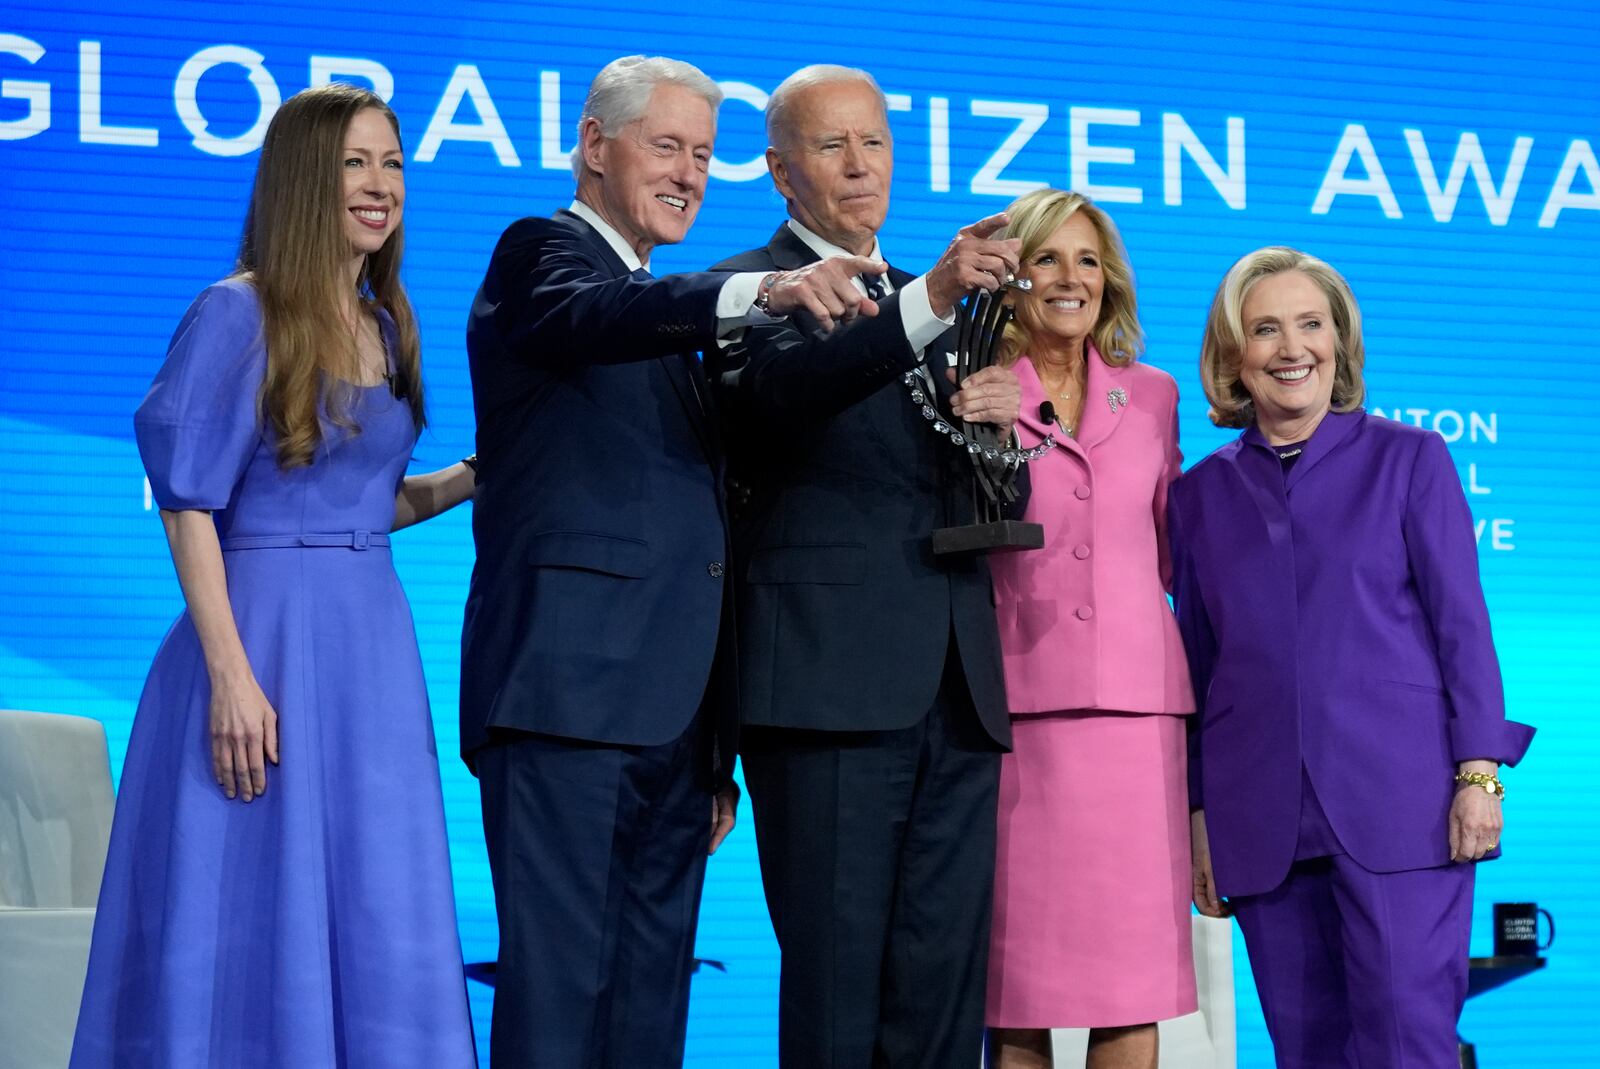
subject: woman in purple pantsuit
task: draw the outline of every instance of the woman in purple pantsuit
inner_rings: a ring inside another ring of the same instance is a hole
[[[434,741],[412,621],[388,551],[388,531],[434,515],[470,496],[474,476],[464,463],[419,478],[403,476],[423,417],[416,325],[398,277],[404,192],[396,118],[376,95],[337,84],[300,93],[275,114],[263,147],[236,275],[202,292],[178,327],[165,362],[135,419],[136,435],[188,606],[161,645],[140,701],[126,757],[71,1067],[464,1067],[475,1063],[460,957]]]
[[[1246,429],[1174,483],[1168,513],[1177,610],[1200,710],[1190,744],[1195,904],[1209,916],[1225,915],[1224,896],[1241,925],[1279,1066],[1444,1069],[1457,1065],[1455,1025],[1465,998],[1474,861],[1497,854],[1502,820],[1498,764],[1520,760],[1534,731],[1505,718],[1500,677],[1478,574],[1472,519],[1446,446],[1438,435],[1363,413],[1361,313],[1345,281],[1327,264],[1288,248],[1265,248],[1242,258],[1226,275],[1211,306],[1200,371],[1216,424]]]

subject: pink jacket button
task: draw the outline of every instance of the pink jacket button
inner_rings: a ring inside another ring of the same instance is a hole
[[[1074,548],[1073,553],[1076,558],[1080,560],[1088,558],[1091,552],[1090,547],[1086,544],[1080,544]]]
[[[1074,496],[1080,500],[1088,499],[1091,495],[1091,488],[1086,484],[1081,484],[1074,488]]]
[[[1078,619],[1085,621],[1089,620],[1094,614],[1093,607],[1085,605],[1080,607],[1075,610],[1075,614]]]

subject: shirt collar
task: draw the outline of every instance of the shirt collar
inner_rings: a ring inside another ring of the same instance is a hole
[[[833,257],[852,255],[849,251],[830,242],[818,235],[803,224],[791,217],[787,220],[787,224],[797,237],[822,259]],[[872,259],[883,260],[878,240],[875,235],[870,255]]]
[[[648,271],[649,267],[648,260],[641,261],[634,249],[620,234],[593,209],[582,201],[575,198],[568,209],[595,229],[622,261],[630,272],[642,269]]]

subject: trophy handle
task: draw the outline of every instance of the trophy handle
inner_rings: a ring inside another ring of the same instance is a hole
[[[1013,313],[999,295],[978,289],[968,297],[958,336],[957,365],[958,383],[976,372],[993,365],[1003,332]],[[1014,474],[1004,465],[997,468],[987,455],[994,452],[1002,443],[992,425],[961,420],[974,470],[973,503],[976,517],[993,523],[1000,519],[1002,501],[1015,500]]]
[[[1022,466],[1056,445],[1049,435],[1039,446],[1024,451],[1003,443],[992,424],[937,419],[934,408],[924,403],[915,372],[902,377],[925,418],[934,421],[934,430],[947,435],[953,445],[965,449],[973,465],[972,496],[974,523],[936,529],[931,540],[935,556],[955,556],[1041,548],[1044,528],[1037,523],[1003,518],[1003,504],[1017,500],[1015,481]],[[1015,314],[1002,298],[1006,289],[1028,290],[1027,280],[1008,279],[999,292],[976,290],[967,295],[957,315],[957,349],[953,358],[958,383],[995,363],[1005,328]]]

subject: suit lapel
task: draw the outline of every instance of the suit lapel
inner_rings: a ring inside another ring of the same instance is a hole
[[[691,423],[707,452],[708,457],[715,457],[714,434],[706,405],[708,389],[698,357],[691,353],[673,353],[658,358],[687,413]]]
[[[1086,349],[1085,370],[1085,389],[1075,436],[1061,434],[1055,423],[1046,424],[1039,415],[1038,406],[1045,400],[1044,389],[1030,360],[1023,356],[1018,359],[1015,369],[1023,389],[1022,410],[1018,425],[1037,434],[1041,440],[1045,434],[1054,434],[1059,445],[1087,461],[1089,451],[1114,433],[1131,398],[1123,368],[1106,365],[1093,343],[1089,342]]]
[[[714,460],[720,456],[720,445],[715,427],[710,419],[706,401],[709,391],[698,357],[691,353],[676,353],[657,358],[684,407],[690,422],[708,458]],[[556,212],[556,218],[570,226],[584,237],[591,249],[596,252],[615,278],[628,276],[631,272],[606,240],[582,218],[566,210]],[[642,268],[630,274],[642,281],[654,277]]]
[[[1085,452],[1102,442],[1117,429],[1130,399],[1129,390],[1124,381],[1124,368],[1109,366],[1102,358],[1091,341],[1087,346],[1086,359],[1086,385],[1079,421],[1077,442]]]
[[[777,270],[793,270],[819,260],[817,254],[785,223],[780,225],[766,248]]]
[[[553,218],[568,227],[581,237],[600,258],[613,278],[619,278],[629,275],[629,269],[602,235],[584,219],[568,210],[563,209],[556,212]]]
[[[711,393],[700,357],[693,353],[682,353],[677,362],[680,374],[673,375],[673,358],[666,358],[669,374],[691,416],[691,422],[700,438],[709,459],[718,464],[722,455],[722,445],[718,421],[710,416]]]

